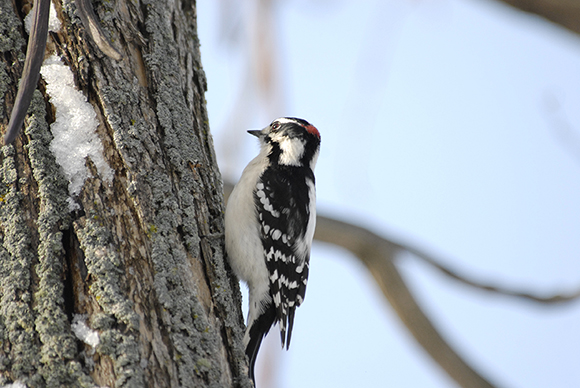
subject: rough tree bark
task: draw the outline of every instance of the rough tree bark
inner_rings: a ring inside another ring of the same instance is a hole
[[[52,137],[50,125],[56,115],[46,95],[42,79],[34,96],[23,131],[14,144],[1,148],[0,158],[0,386],[17,380],[31,387],[79,386],[138,387],[251,387],[241,340],[243,324],[239,287],[224,262],[223,235],[223,190],[209,130],[204,97],[206,82],[201,65],[196,26],[196,11],[194,1],[135,0],[97,1],[92,5],[115,47],[124,56],[119,62],[103,55],[88,41],[72,0],[55,1],[58,15],[63,25],[59,33],[50,33],[47,50],[59,54],[74,73],[76,87],[87,96],[99,119],[98,135],[104,146],[105,159],[115,172],[111,185],[100,177],[90,157],[85,161],[91,173],[76,201],[81,210],[69,211],[68,182],[49,147]],[[30,0],[1,0],[0,13],[0,130],[5,131],[24,61],[27,37],[22,20],[32,5]],[[80,341],[71,330],[71,321],[76,314],[86,314],[88,326],[99,333],[100,343],[95,348]]]

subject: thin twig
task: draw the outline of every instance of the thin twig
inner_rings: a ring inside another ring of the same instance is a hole
[[[32,98],[33,93],[36,88],[39,78],[40,72],[40,68],[42,64],[47,41],[49,12],[50,8],[50,0],[35,0],[32,12],[34,12],[32,22],[29,38],[25,62],[20,86],[18,90],[14,105],[6,133],[4,137],[4,144],[8,144],[12,143],[19,133],[22,126]]]
[[[534,302],[544,304],[552,304],[569,302],[578,300],[580,297],[580,289],[570,293],[564,294],[540,295],[536,293],[509,289],[501,286],[475,280],[470,278],[466,274],[461,274],[447,266],[442,264],[443,260],[437,259],[432,255],[413,247],[400,245],[402,249],[407,251],[422,260],[451,278],[464,284],[487,292],[523,299]]]
[[[88,34],[92,40],[102,52],[111,58],[118,61],[122,59],[122,55],[118,50],[114,48],[109,40],[105,35],[91,4],[90,0],[76,0],[75,2],[79,15]]]

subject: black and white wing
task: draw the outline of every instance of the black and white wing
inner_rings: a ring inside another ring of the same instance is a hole
[[[282,345],[288,347],[290,343],[295,310],[304,300],[308,276],[310,251],[314,229],[315,215],[315,206],[314,175],[309,168],[290,166],[276,171],[266,170],[256,188],[255,197],[261,230],[261,236],[267,267],[270,277],[270,291],[280,329]],[[306,171],[306,180],[294,179],[294,174],[304,176]],[[296,182],[303,182],[304,187],[300,187]]]

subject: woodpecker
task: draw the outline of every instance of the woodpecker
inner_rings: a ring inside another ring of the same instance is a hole
[[[247,166],[229,198],[225,215],[225,241],[230,265],[237,276],[247,284],[249,291],[249,310],[244,341],[250,367],[250,376],[254,381],[254,366],[261,342],[272,326],[277,323],[280,330],[282,347],[289,348],[296,308],[304,301],[309,269],[310,250],[314,234],[316,219],[316,201],[314,169],[318,158],[320,145],[320,132],[306,120],[290,117],[283,117],[275,120],[262,130],[247,131],[258,138],[261,146],[260,152]]]

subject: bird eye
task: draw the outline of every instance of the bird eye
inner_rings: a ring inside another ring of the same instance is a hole
[[[272,123],[271,126],[272,130],[276,130],[280,128],[280,123],[276,122]]]

